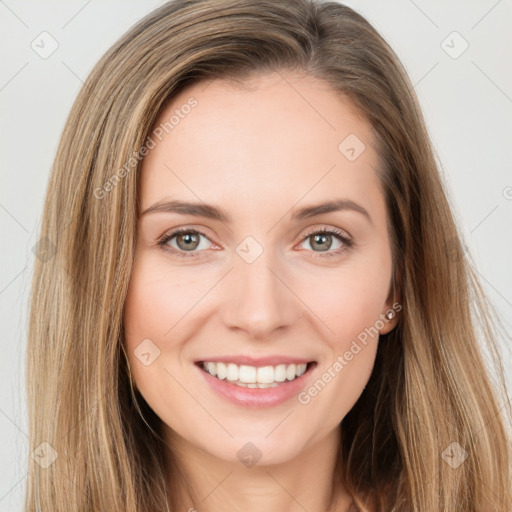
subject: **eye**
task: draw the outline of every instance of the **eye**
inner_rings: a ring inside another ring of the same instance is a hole
[[[353,241],[343,232],[339,230],[331,228],[318,229],[305,235],[302,244],[311,239],[310,246],[314,253],[320,253],[313,257],[320,257],[333,256],[342,254],[353,246]],[[169,250],[179,257],[192,257],[197,256],[199,251],[209,248],[201,243],[201,237],[208,238],[204,233],[196,229],[188,228],[180,228],[165,235],[158,241],[157,245]],[[333,244],[333,239],[337,241],[339,245],[334,251],[330,250]]]
[[[171,248],[173,253],[177,254],[180,257],[187,257],[196,256],[196,252],[195,249],[204,249],[209,247],[201,247],[201,237],[208,238],[205,234],[195,229],[185,228],[181,228],[163,236],[158,242],[158,246],[162,246],[166,249]],[[170,242],[175,242],[175,245],[168,243]]]
[[[313,256],[316,257],[333,256],[342,254],[353,246],[353,241],[343,232],[336,229],[322,228],[322,229],[314,231],[306,235],[302,243],[311,240],[309,244],[311,248],[317,248],[320,250],[312,250],[316,253],[326,253]],[[331,251],[330,250],[333,244],[333,238],[339,243],[338,249]]]

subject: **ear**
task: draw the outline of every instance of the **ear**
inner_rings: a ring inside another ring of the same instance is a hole
[[[383,327],[379,330],[379,334],[386,334],[391,331],[395,328],[398,322],[399,318],[399,313],[402,309],[402,305],[396,300],[391,306],[387,308],[381,316]]]
[[[393,330],[398,323],[400,315],[400,311],[402,310],[401,298],[400,294],[396,291],[394,285],[386,302],[386,309],[380,317],[384,326],[379,330],[379,334],[386,334]]]

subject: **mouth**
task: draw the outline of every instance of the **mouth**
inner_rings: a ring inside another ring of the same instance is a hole
[[[276,365],[254,366],[246,364],[238,364],[229,362],[215,361],[197,361],[195,364],[203,371],[218,380],[244,388],[261,389],[280,387],[284,386],[300,378],[305,374],[309,372],[317,365],[317,361],[310,361],[306,363],[281,363]]]

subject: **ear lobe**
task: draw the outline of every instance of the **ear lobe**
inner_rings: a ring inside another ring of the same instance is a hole
[[[398,319],[399,315],[392,309],[388,309],[382,316],[384,318],[382,322],[384,325],[379,331],[380,335],[386,334],[394,329],[398,323]]]
[[[381,315],[382,323],[385,325],[379,330],[379,334],[386,334],[393,330],[398,323],[399,318],[399,314],[402,309],[401,284],[400,286],[401,280],[393,277],[392,280],[388,297],[386,303],[387,310]]]
[[[390,306],[388,303],[388,309],[381,316],[383,325],[381,329],[379,329],[379,334],[386,334],[395,328],[398,323],[399,318],[399,314],[402,309],[401,303],[395,300]]]

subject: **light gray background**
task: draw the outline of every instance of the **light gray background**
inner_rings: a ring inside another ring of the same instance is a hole
[[[132,24],[163,2],[154,1],[116,0],[28,1],[0,0],[0,66],[1,152],[0,224],[2,237],[0,293],[2,331],[0,371],[0,511],[22,511],[27,472],[27,427],[24,392],[27,301],[34,257],[31,251],[38,240],[41,211],[51,165],[66,117],[81,85],[97,60]],[[390,43],[406,66],[420,99],[456,213],[486,290],[509,333],[512,316],[512,69],[512,0],[450,0],[397,0],[382,2],[355,0],[346,3],[367,17]],[[56,51],[45,60],[30,45],[38,43],[46,30],[58,43]],[[509,381],[512,385],[512,357],[502,341]],[[470,44],[468,49],[455,59],[465,42],[454,31]]]

